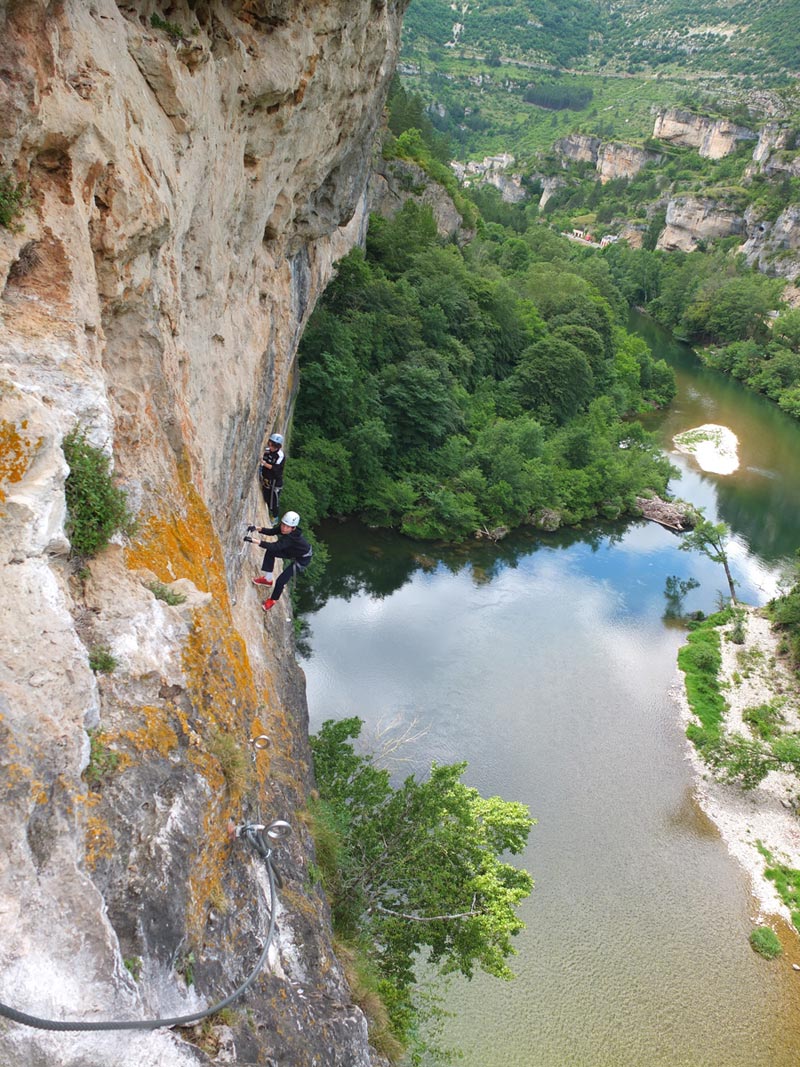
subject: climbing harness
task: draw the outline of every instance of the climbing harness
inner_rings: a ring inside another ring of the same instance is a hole
[[[255,966],[243,983],[226,998],[203,1011],[177,1017],[146,1020],[86,1021],[73,1021],[46,1019],[24,1013],[0,1002],[0,1015],[24,1025],[42,1030],[69,1031],[152,1030],[162,1028],[188,1025],[219,1012],[241,996],[253,983],[261,970],[266,959],[274,936],[277,909],[276,876],[272,862],[272,846],[285,838],[291,831],[291,825],[283,820],[277,820],[268,825],[248,822],[230,828],[234,838],[243,838],[265,863],[268,877],[270,894],[269,909],[270,913],[269,924],[263,949]],[[264,748],[269,741],[265,734],[251,740],[254,749],[253,759],[257,749]]]

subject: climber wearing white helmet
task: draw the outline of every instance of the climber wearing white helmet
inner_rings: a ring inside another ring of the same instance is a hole
[[[279,510],[279,498],[283,483],[283,473],[285,462],[285,453],[283,447],[283,436],[278,433],[274,433],[269,436],[267,446],[262,457],[259,474],[263,499],[267,506],[270,517],[278,518]]]
[[[303,571],[312,558],[312,547],[303,536],[299,527],[300,517],[296,512],[288,511],[282,518],[280,524],[273,527],[256,528],[252,525],[248,526],[245,541],[257,544],[266,551],[260,569],[265,573],[253,580],[254,585],[267,588],[274,584],[274,561],[279,558],[289,561],[282,571],[274,585],[274,590],[271,595],[262,605],[263,611],[269,611],[280,598],[285,586],[292,576]],[[273,542],[260,541],[249,535],[256,532],[265,536],[277,536],[277,540]]]

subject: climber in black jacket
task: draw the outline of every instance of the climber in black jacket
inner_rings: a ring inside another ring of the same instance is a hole
[[[276,519],[279,514],[279,499],[283,483],[283,477],[285,462],[285,453],[283,447],[283,436],[274,432],[270,436],[259,467],[259,478],[263,498],[268,508],[269,516]]]
[[[274,590],[271,595],[262,605],[263,611],[269,611],[280,598],[285,586],[292,576],[303,571],[312,558],[312,548],[308,541],[303,537],[299,527],[300,518],[298,514],[290,511],[283,516],[280,523],[273,527],[262,527],[248,526],[248,532],[244,540],[258,545],[266,551],[260,569],[265,573],[252,580],[255,585],[268,588],[273,585],[275,560],[278,558],[290,561],[282,570],[274,586]],[[256,532],[265,536],[277,536],[277,542],[263,542],[248,535]]]

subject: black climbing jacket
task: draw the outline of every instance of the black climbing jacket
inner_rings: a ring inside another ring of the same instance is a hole
[[[279,558],[296,560],[307,565],[312,556],[312,549],[310,544],[303,536],[299,527],[294,528],[288,535],[281,532],[280,523],[275,526],[270,528],[259,528],[257,532],[267,536],[277,536],[277,542],[258,542],[261,548],[269,551]]]

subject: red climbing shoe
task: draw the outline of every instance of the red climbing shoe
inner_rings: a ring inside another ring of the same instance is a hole
[[[262,576],[258,577],[253,579],[253,584],[260,586],[271,586],[274,582]]]
[[[270,610],[277,602],[276,600],[272,599],[267,599],[262,605],[262,609],[266,612]]]

